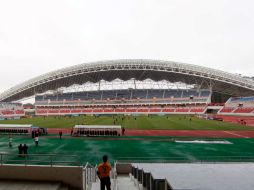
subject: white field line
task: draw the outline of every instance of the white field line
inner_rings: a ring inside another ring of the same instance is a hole
[[[174,141],[177,143],[190,143],[205,144],[233,144],[231,142],[222,140],[223,141],[217,141],[219,140],[215,141],[211,141],[199,140],[195,140],[191,141]]]
[[[241,137],[245,138],[249,138],[249,137],[242,135],[231,132],[227,131],[222,131],[224,132],[228,134],[229,134]]]

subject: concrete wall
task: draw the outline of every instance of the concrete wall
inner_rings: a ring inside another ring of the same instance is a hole
[[[128,174],[132,172],[131,169],[132,171],[132,165],[127,163],[118,163],[117,162],[116,167],[117,174]]]
[[[10,165],[1,165],[0,168],[0,179],[9,180],[21,180],[38,181],[42,181],[61,182],[74,188],[82,189],[83,185],[83,171],[82,167],[55,166],[51,167],[52,166],[32,166]]]

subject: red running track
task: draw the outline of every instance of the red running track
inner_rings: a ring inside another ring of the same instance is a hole
[[[224,122],[228,122],[232,123],[241,124],[246,123],[243,125],[250,126],[254,126],[254,117],[252,116],[237,116],[221,115],[214,115],[215,118],[222,118]]]
[[[254,138],[254,130],[250,131],[232,131],[212,130],[126,130],[125,133],[126,136],[166,136],[185,137],[201,137],[220,138]],[[60,130],[61,131],[65,134],[69,134],[71,133],[71,129],[51,128],[49,128],[48,131],[49,134],[58,134]]]
[[[48,128],[48,133],[51,134],[59,134],[60,130],[63,134],[71,134],[71,129],[61,128]]]

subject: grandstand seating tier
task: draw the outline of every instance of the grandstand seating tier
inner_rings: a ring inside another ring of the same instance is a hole
[[[22,104],[17,103],[1,102],[0,103],[0,118],[12,118],[24,116],[25,114],[24,108],[23,108]]]
[[[52,105],[61,102],[63,103],[74,102],[72,103],[79,102],[89,101],[86,103],[94,103],[107,101],[142,101],[146,100],[161,101],[166,100],[176,101],[178,100],[187,102],[196,100],[202,102],[202,101],[207,102],[207,101],[211,94],[209,90],[204,90],[200,92],[196,90],[173,90],[153,89],[145,90],[138,89],[134,90],[103,90],[99,91],[81,92],[70,93],[51,95],[39,95],[35,97],[35,101],[37,105],[48,104]]]
[[[226,102],[224,106],[219,112],[221,114],[241,115],[254,115],[254,97],[232,97]]]
[[[98,114],[123,113],[161,113],[159,112],[168,113],[201,113],[205,111],[206,106],[210,101],[211,94],[209,90],[203,90],[199,91],[191,89],[189,90],[175,90],[153,89],[140,89],[132,90],[126,89],[128,90],[107,90],[83,92],[79,92],[62,94],[50,95],[36,96],[36,115],[50,115],[81,114],[90,114],[94,113]],[[167,105],[172,104],[174,105]]]
[[[134,107],[130,106],[118,107],[109,107],[111,106],[103,107],[83,108],[82,107],[76,108],[75,107],[71,108],[65,108],[65,109],[49,107],[49,108],[45,107],[41,107],[36,110],[36,115],[56,115],[75,114],[90,114],[94,113],[99,114],[109,113],[113,114],[118,113],[161,113],[159,112],[168,113],[187,113],[185,114],[203,113],[206,109],[206,105],[197,105],[199,106],[191,105],[185,107],[171,106],[162,107],[164,106],[158,107],[157,105],[155,106],[146,106]]]

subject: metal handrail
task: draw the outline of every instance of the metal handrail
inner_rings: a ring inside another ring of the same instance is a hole
[[[199,156],[198,158],[192,159],[186,159],[186,157],[148,157],[150,158],[144,157],[120,157],[119,156],[118,161],[126,163],[152,163],[150,162],[157,163],[186,163],[194,163],[213,162],[254,162],[254,156]]]
[[[9,163],[14,163],[20,165],[25,165],[37,163],[39,165],[42,163],[46,165],[50,165],[51,166],[61,164],[70,164],[76,166],[81,166],[79,156],[75,155],[57,154],[32,154],[24,155],[14,154],[4,153],[0,153],[0,159],[1,165],[3,165]],[[66,161],[62,159],[67,157],[68,159],[73,158],[76,160],[72,161]],[[59,158],[61,160],[56,160],[55,158]],[[14,158],[9,158],[7,157],[13,157]],[[8,158],[7,159],[5,159],[6,157]]]
[[[173,189],[171,185],[168,181],[169,180],[165,179],[165,190],[169,189],[166,187],[168,186],[172,189]]]
[[[87,162],[83,168],[83,189],[86,190],[90,187],[93,182],[96,182],[96,166],[94,166],[88,162]]]
[[[34,156],[58,156],[73,157],[79,157],[76,155],[62,154],[29,154],[27,155]],[[19,155],[17,154],[3,153],[0,153],[2,155]]]
[[[83,169],[84,173],[84,179],[83,186],[84,190],[88,189],[91,184],[95,182],[96,182],[97,178],[97,165],[94,166],[88,162],[84,165]],[[117,177],[116,166],[116,162],[114,162],[114,166],[111,172],[111,177],[113,180],[113,185],[112,189],[115,190],[119,189],[117,187]]]
[[[173,156],[171,157],[118,157],[118,160],[125,158],[156,158],[154,159],[161,158],[186,158],[182,156]],[[238,157],[236,158],[242,157],[242,158],[246,157],[250,157],[254,158],[254,155],[250,155],[252,156],[198,156],[200,157],[211,158],[215,157],[216,159],[216,157],[221,158],[234,157],[232,158]]]
[[[114,164],[113,171],[112,169],[113,174],[112,172],[113,176],[113,190],[117,190],[118,189],[117,182],[117,172],[116,167],[117,161],[115,161]]]
[[[135,186],[137,186],[139,190],[143,188],[140,187],[140,184],[144,187],[148,190],[157,190],[156,186],[154,186],[153,182],[156,181],[163,181],[164,183],[164,190],[171,190],[173,189],[167,179],[161,179],[163,178],[159,179],[155,178],[154,177],[150,171],[149,174],[149,178],[147,182],[146,180],[146,188],[144,185],[144,181],[142,180],[144,180],[143,176],[142,176],[141,177],[141,181],[139,181],[139,177],[140,178],[138,170],[141,170],[142,172],[141,172],[142,174],[140,175],[143,175],[143,170],[144,169],[138,169],[137,167],[136,175],[137,173],[136,177],[134,174],[133,178],[134,176],[134,182]],[[149,188],[148,186],[149,183]]]

